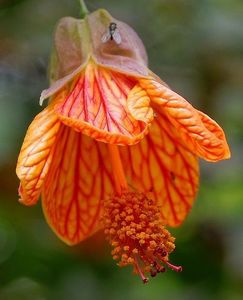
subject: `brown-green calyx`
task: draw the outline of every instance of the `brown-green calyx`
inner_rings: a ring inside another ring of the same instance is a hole
[[[51,62],[50,77],[51,87],[43,92],[41,96],[40,102],[49,97],[60,89],[85,67],[91,59],[95,64],[137,77],[144,77],[148,75],[147,60],[147,56],[146,51],[142,42],[134,30],[128,25],[120,21],[115,19],[104,9],[100,9],[89,14],[85,15],[84,19],[77,19],[70,17],[65,17],[60,20],[56,28],[54,39],[53,53],[51,57]],[[110,23],[115,23],[121,37],[121,43],[118,44],[109,39],[106,43],[102,42],[102,37],[109,29]]]

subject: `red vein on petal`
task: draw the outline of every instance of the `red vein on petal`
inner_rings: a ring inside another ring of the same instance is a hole
[[[151,186],[150,192],[155,198],[159,206],[161,206],[161,212],[162,216],[167,223],[172,226],[177,225],[182,222],[191,207],[196,195],[198,184],[198,163],[197,159],[180,139],[176,131],[164,115],[159,107],[154,105],[157,116],[152,125],[149,133],[142,142],[137,145],[129,147],[121,147],[122,159],[126,166],[127,175],[130,179],[130,184],[136,189],[142,192],[148,192]]]
[[[135,120],[128,109],[127,102],[128,94],[136,83],[136,79],[128,76],[111,71],[111,70],[99,67],[93,64],[89,64],[83,72],[74,81],[70,86],[70,91],[66,91],[67,95],[63,102],[57,101],[55,105],[55,109],[61,121],[74,129],[100,141],[115,144],[134,144],[142,138],[146,134],[147,124],[147,120]]]
[[[56,160],[52,165],[52,171],[49,175],[43,193],[43,206],[48,222],[57,234],[65,241],[70,244],[75,244],[86,238],[98,228],[100,215],[102,210],[101,203],[103,197],[111,192],[112,188],[112,177],[108,157],[108,151],[105,144],[95,142],[95,141],[78,133],[67,127],[63,127],[63,132],[59,139],[59,145],[57,145],[55,154]]]

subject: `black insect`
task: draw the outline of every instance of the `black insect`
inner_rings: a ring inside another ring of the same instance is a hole
[[[118,46],[121,42],[122,41],[121,36],[117,27],[117,24],[113,22],[111,22],[106,33],[102,36],[102,43],[105,43],[109,41],[109,40],[113,41],[114,40],[117,45],[118,43]]]

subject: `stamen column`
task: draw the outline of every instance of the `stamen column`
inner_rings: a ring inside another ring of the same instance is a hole
[[[128,190],[128,186],[125,175],[121,159],[118,146],[109,144],[108,146],[111,158],[112,168],[114,179],[116,192],[118,195],[122,195],[122,191],[123,192]]]

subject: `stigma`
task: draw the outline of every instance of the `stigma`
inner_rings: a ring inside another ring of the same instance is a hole
[[[174,243],[175,239],[171,235],[162,222],[160,212],[158,206],[143,193],[127,191],[118,196],[115,195],[106,200],[104,204],[104,214],[103,219],[105,231],[105,235],[113,248],[112,253],[113,259],[117,261],[119,266],[123,267],[132,264],[134,273],[139,275],[144,283],[148,282],[148,275],[154,277],[159,273],[164,273],[168,267],[178,272],[182,271],[182,267],[173,265],[169,261],[169,254],[174,251],[175,247]]]

